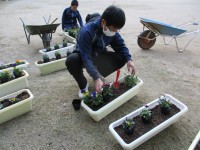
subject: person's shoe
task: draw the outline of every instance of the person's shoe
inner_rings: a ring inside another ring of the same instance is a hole
[[[83,98],[84,97],[88,94],[89,90],[88,92],[89,83],[87,81],[87,84],[85,88],[81,90],[80,89],[78,94],[79,98]]]

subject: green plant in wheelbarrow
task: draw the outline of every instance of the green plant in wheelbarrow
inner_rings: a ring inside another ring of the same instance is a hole
[[[151,122],[152,118],[152,115],[151,110],[150,110],[148,105],[145,105],[145,109],[140,112],[141,120],[142,118],[143,123],[147,124]]]
[[[14,67],[13,72],[13,76],[14,74],[15,78],[18,78],[24,75],[25,75],[23,71],[23,69],[17,68],[15,63],[14,65],[13,63],[13,69]]]
[[[133,134],[135,126],[135,122],[133,120],[126,118],[123,122],[122,124],[124,131],[127,135],[129,135]]]
[[[55,51],[57,49],[59,49],[59,45],[56,43],[54,46]]]
[[[158,102],[160,106],[161,110],[162,113],[165,114],[169,114],[171,110],[172,106],[171,102],[169,101],[171,100],[167,100],[165,96],[161,97],[160,97]]]
[[[56,51],[55,53],[56,59],[61,59],[61,56],[60,51]]]
[[[0,73],[0,83],[4,83],[10,81],[8,80],[12,78],[12,77],[7,69],[5,72]]]
[[[65,40],[63,43],[63,47],[67,47],[67,42]]]
[[[123,80],[124,84],[125,84],[130,87],[133,87],[137,84],[138,80],[137,76],[134,75],[133,70],[131,74],[132,75],[126,75],[124,78],[124,82]]]
[[[105,102],[109,100],[112,95],[113,97],[113,90],[111,88],[109,83],[104,83],[102,93],[104,103]]]
[[[49,56],[46,54],[44,54],[43,57],[43,62],[45,63],[49,62]]]
[[[52,50],[51,47],[47,47],[46,50],[46,52],[48,52]]]

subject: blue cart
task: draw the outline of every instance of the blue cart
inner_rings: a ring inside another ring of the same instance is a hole
[[[160,35],[161,36],[163,37],[165,45],[169,45],[172,40],[174,39],[176,44],[177,49],[179,52],[183,52],[190,43],[196,36],[200,30],[193,31],[189,32],[185,29],[182,28],[189,25],[198,25],[198,23],[188,23],[184,25],[178,27],[162,23],[147,19],[143,18],[140,18],[140,21],[143,25],[143,31],[138,37],[138,46],[145,50],[149,49],[154,45],[156,41],[156,37]],[[178,44],[177,39],[191,34],[195,34],[192,37],[188,42],[183,49],[178,48]],[[170,37],[170,40],[167,42],[166,43],[165,37]],[[146,26],[149,30],[144,30]]]

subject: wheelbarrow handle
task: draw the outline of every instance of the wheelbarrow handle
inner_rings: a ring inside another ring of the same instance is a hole
[[[59,18],[57,18],[50,24],[52,24]]]

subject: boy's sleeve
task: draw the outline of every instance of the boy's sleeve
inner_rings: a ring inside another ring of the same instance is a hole
[[[79,40],[78,44],[79,42],[79,48],[82,61],[84,66],[85,66],[86,70],[91,77],[92,77],[94,81],[95,80],[99,78],[97,71],[94,66],[92,60],[92,38],[90,34],[87,30],[82,30],[81,29],[80,34],[78,41]]]
[[[130,60],[132,60],[131,57],[131,56],[128,49],[124,43],[124,41],[120,35],[119,33],[116,33],[114,38],[112,42],[110,44],[112,48],[113,48],[115,52],[119,54],[124,56],[126,62]]]
[[[62,28],[64,31],[65,26],[66,14],[66,9],[65,9],[62,16]]]
[[[83,27],[83,23],[82,18],[78,10],[79,17],[78,16],[78,20],[79,22],[81,27]]]

